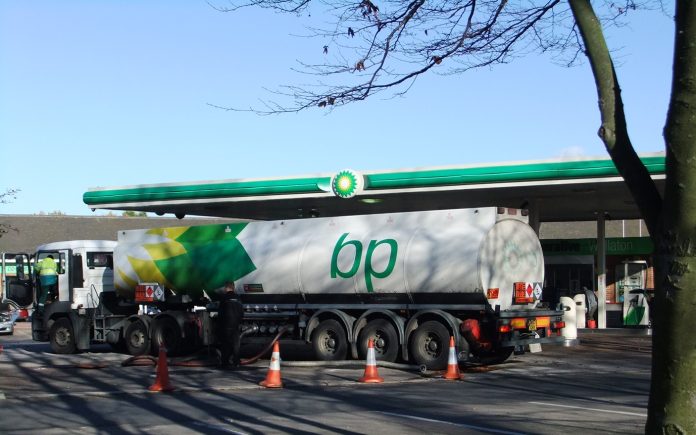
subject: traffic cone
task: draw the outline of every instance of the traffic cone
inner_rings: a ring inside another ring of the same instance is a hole
[[[368,348],[365,371],[363,376],[357,382],[370,383],[381,383],[385,380],[378,375],[376,360],[373,340],[369,338],[368,344]]]
[[[166,392],[173,391],[175,388],[170,384],[169,379],[167,359],[167,351],[164,345],[160,345],[159,350],[159,355],[158,359],[155,383],[149,387],[149,391],[156,392]]]
[[[259,383],[262,386],[268,388],[282,388],[283,386],[281,378],[280,367],[280,359],[279,344],[277,340],[274,344],[271,358],[270,362],[270,366],[265,380]]]
[[[448,367],[446,372],[443,377],[448,380],[461,380],[461,375],[459,369],[456,353],[455,345],[454,341],[454,337],[451,336],[450,340],[448,362]]]

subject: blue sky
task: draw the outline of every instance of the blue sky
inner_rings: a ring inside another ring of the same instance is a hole
[[[0,214],[29,214],[58,211],[76,215],[93,214],[81,200],[87,188],[155,183],[246,178],[264,178],[336,172],[344,168],[369,171],[558,158],[564,156],[607,156],[596,134],[599,123],[596,92],[588,63],[566,69],[543,57],[528,57],[509,64],[456,76],[429,75],[420,78],[404,98],[378,97],[329,112],[319,109],[273,117],[225,111],[209,106],[248,107],[273,97],[264,89],[309,81],[291,72],[299,60],[317,60],[325,41],[290,36],[301,34],[308,19],[253,9],[232,13],[219,13],[203,1],[0,1],[0,189],[22,189],[11,204],[0,204]],[[670,88],[673,30],[672,20],[657,12],[636,12],[626,26],[609,32],[609,47],[615,51],[632,141],[640,153],[663,151],[662,134]]]

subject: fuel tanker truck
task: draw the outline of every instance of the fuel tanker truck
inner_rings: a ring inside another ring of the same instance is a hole
[[[447,367],[450,335],[456,339],[459,360],[474,358],[485,363],[502,362],[513,352],[537,351],[542,343],[562,343],[562,310],[541,305],[544,265],[540,241],[529,225],[526,210],[491,207],[352,216],[172,227],[118,232],[117,242],[77,241],[42,245],[34,255],[35,262],[52,254],[58,263],[58,290],[46,300],[46,307],[32,318],[33,339],[47,341],[58,354],[88,349],[92,342],[108,343],[133,355],[155,352],[163,342],[171,353],[181,353],[204,346],[217,346],[218,299],[227,283],[234,283],[245,310],[241,325],[243,340],[269,340],[282,330],[284,337],[310,342],[317,359],[330,360],[366,357],[368,339],[373,339],[377,358],[393,362],[398,359],[436,369]],[[29,288],[29,277],[23,276],[14,283],[16,289]],[[21,253],[14,260],[22,263]]]

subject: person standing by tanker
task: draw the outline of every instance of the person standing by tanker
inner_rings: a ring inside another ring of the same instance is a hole
[[[53,255],[49,255],[37,263],[35,267],[35,272],[38,276],[40,285],[40,293],[38,299],[38,311],[43,311],[49,295],[55,296],[57,284],[57,265],[54,259]]]
[[[228,282],[225,286],[225,292],[221,298],[219,310],[219,321],[221,345],[221,362],[223,366],[227,367],[231,365],[237,367],[240,363],[240,332],[239,327],[243,314],[243,306],[237,297],[234,282]]]

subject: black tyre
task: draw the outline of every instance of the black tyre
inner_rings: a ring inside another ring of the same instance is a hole
[[[437,321],[428,321],[423,323],[415,330],[410,339],[409,349],[411,358],[416,364],[424,365],[431,370],[441,370],[447,367],[449,352],[449,346],[450,332],[443,324]]]
[[[125,341],[122,339],[115,343],[109,343],[110,346],[113,351],[117,353],[124,353],[128,351],[126,345]]]
[[[343,360],[346,358],[348,347],[346,332],[338,321],[330,319],[322,321],[314,331],[313,330],[311,341],[317,359],[326,361]]]
[[[373,340],[376,359],[391,362],[396,361],[399,349],[398,336],[394,327],[388,320],[382,319],[375,319],[367,324],[360,332],[358,342],[358,352],[361,359],[365,359],[367,355],[368,342],[369,338]]]
[[[502,363],[509,358],[512,353],[514,349],[513,347],[504,347],[480,355],[479,358],[480,363],[484,365],[493,365]]]
[[[59,354],[72,354],[76,352],[76,345],[74,332],[72,324],[69,318],[63,317],[56,320],[52,325],[49,331],[49,340],[53,352]]]
[[[152,333],[152,341],[151,345],[153,354],[158,354],[160,345],[164,345],[166,347],[168,355],[174,355],[181,354],[183,342],[181,329],[176,321],[170,317],[159,317],[154,323]]]
[[[126,329],[125,336],[125,346],[128,354],[136,356],[137,355],[143,355],[149,353],[151,345],[151,341],[149,335],[147,327],[142,320],[133,321]]]

